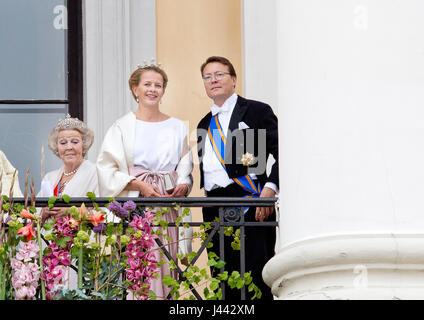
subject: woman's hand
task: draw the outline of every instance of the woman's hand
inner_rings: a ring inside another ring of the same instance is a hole
[[[51,209],[45,208],[44,207],[41,211],[41,222],[43,223],[47,220],[51,218],[58,218],[62,217],[66,215],[66,211],[70,208],[62,207],[56,207]]]
[[[188,185],[186,184],[180,184],[175,187],[173,192],[168,196],[173,197],[185,197],[188,192]]]
[[[140,192],[142,196],[147,197],[163,197],[157,187],[148,183],[140,181],[138,181],[139,189]]]

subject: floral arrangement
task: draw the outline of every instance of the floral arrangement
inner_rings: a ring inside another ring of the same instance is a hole
[[[53,221],[42,223],[40,210],[36,208],[35,202],[34,183],[30,186],[31,197],[28,196],[28,171],[25,187],[25,204],[14,203],[11,195],[0,197],[0,300],[54,300],[58,299],[101,300],[125,299],[129,296],[139,300],[156,299],[151,289],[151,281],[158,276],[159,266],[169,262],[169,269],[179,268],[174,261],[166,262],[164,258],[159,261],[154,251],[160,249],[156,242],[158,238],[164,238],[168,224],[162,217],[169,212],[169,208],[154,208],[149,209],[138,207],[132,200],[120,203],[111,198],[105,208],[100,208],[95,202],[95,195],[91,193],[86,194],[93,203],[69,207],[63,216],[56,217]],[[171,299],[194,299],[193,289],[207,285],[203,290],[203,299],[220,299],[221,295],[220,282],[227,282],[233,289],[247,286],[249,291],[254,293],[254,298],[260,298],[261,293],[253,283],[249,272],[242,277],[237,271],[231,273],[225,272],[214,278],[206,270],[191,264],[197,256],[196,252],[177,257],[189,262],[180,282],[169,276],[163,277],[163,283],[171,288],[170,295]],[[219,269],[225,265],[215,254],[209,253],[207,267]],[[209,224],[204,224],[194,236],[205,240]],[[237,249],[237,233],[227,229],[225,235],[235,237],[235,249]],[[53,208],[58,198],[52,196],[49,200],[49,209]],[[176,223],[177,227],[181,225],[183,217],[179,216]],[[65,195],[61,199],[69,204],[70,198]],[[189,215],[189,208],[184,208],[183,215]]]

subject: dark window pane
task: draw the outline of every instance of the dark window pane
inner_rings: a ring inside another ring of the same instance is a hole
[[[34,178],[36,192],[40,191],[41,176],[49,171],[59,168],[62,164],[61,160],[53,154],[47,145],[47,138],[51,130],[60,118],[64,118],[68,111],[68,105],[0,105],[0,148],[6,155],[13,165],[19,172],[19,181],[22,192],[24,192],[26,170],[30,167],[30,173]],[[42,146],[44,149],[44,159],[42,167]]]

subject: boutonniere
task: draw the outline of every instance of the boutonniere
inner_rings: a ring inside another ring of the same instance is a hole
[[[256,163],[256,158],[252,155],[254,154],[248,153],[246,153],[242,155],[241,161],[243,165],[248,167],[251,166]]]

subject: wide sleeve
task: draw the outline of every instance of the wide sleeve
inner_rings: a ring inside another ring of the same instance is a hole
[[[89,173],[88,171],[87,177],[88,181],[87,182],[87,187],[85,191],[84,189],[84,194],[81,196],[86,196],[86,193],[89,192],[93,192],[96,196],[97,198],[99,195],[99,191],[98,176],[96,168],[97,167],[90,162]]]
[[[190,193],[193,185],[193,179],[192,175],[193,165],[193,157],[191,149],[189,148],[188,139],[188,131],[186,127],[182,124],[181,134],[182,144],[182,155],[175,169],[178,175],[177,184],[188,184],[188,190],[187,195]]]
[[[267,155],[271,153],[275,160],[275,163],[272,165],[270,173],[266,182],[270,182],[276,185],[277,188],[279,188],[279,174],[278,159],[279,161],[278,154],[278,119],[274,113],[271,107],[266,105],[265,110],[263,110],[262,123],[262,127],[266,129],[266,141]]]
[[[97,167],[99,191],[101,197],[114,197],[120,194],[131,180],[135,179],[134,177],[129,175],[125,152],[123,136],[122,132],[118,125],[114,124],[107,132],[104,138],[100,152],[98,156],[96,165]]]

